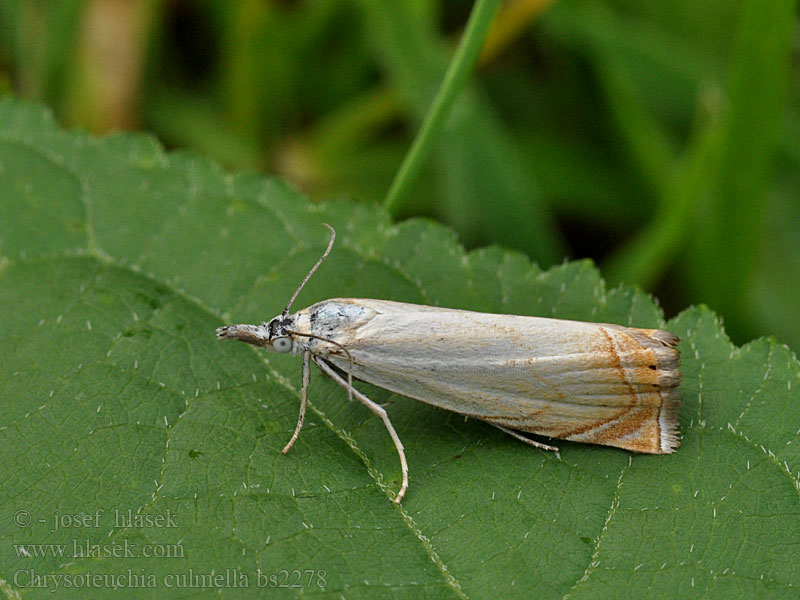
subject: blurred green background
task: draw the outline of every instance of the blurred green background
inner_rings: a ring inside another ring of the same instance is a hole
[[[729,333],[737,344],[766,333],[800,349],[800,71],[797,5],[792,1],[586,0],[510,0],[500,5],[475,73],[459,97],[418,180],[396,205],[394,218],[428,215],[452,225],[467,248],[496,243],[523,251],[544,267],[572,258],[593,257],[609,283],[634,282],[657,295],[669,317],[691,304],[705,303],[722,315]],[[231,0],[223,2],[178,0],[0,0],[0,90],[48,104],[63,123],[99,133],[139,129],[152,132],[170,147],[196,149],[235,170],[254,169],[286,179],[315,200],[345,196],[369,203],[381,203],[431,102],[473,7],[466,0]]]

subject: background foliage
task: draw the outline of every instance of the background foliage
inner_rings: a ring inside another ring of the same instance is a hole
[[[421,176],[396,207],[395,218],[431,214],[452,225],[467,248],[493,243],[523,250],[543,268],[567,258],[593,257],[611,282],[626,281],[656,292],[670,315],[690,304],[704,302],[722,314],[735,341],[769,332],[799,347],[800,249],[800,100],[795,4],[789,0],[691,1],[595,0],[512,0],[502,5],[471,85],[461,96]],[[345,195],[370,204],[382,199],[431,100],[472,5],[467,0],[387,2],[369,0],[162,2],[0,0],[0,58],[7,87],[26,97],[45,100],[64,121],[96,131],[143,127],[174,146],[196,148],[232,167],[257,169],[280,175],[316,199]]]

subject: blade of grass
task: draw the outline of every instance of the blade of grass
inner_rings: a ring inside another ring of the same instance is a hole
[[[657,210],[647,225],[636,234],[634,238],[614,253],[602,268],[610,284],[633,281],[646,288],[651,288],[675,258],[692,232],[692,222],[709,189],[708,174],[716,170],[722,137],[717,123],[713,122],[697,128],[682,160],[674,161],[671,167],[674,173],[659,192],[661,197]]]
[[[719,168],[712,174],[714,186],[709,203],[697,220],[687,263],[690,284],[696,297],[701,298],[736,322],[749,320],[744,307],[746,291],[760,248],[767,197],[775,155],[780,143],[780,131],[786,97],[790,47],[795,21],[793,0],[747,0],[741,5],[726,93],[727,106],[720,124],[723,140],[720,146]]]
[[[464,86],[476,63],[494,15],[500,0],[476,0],[462,39],[449,65],[438,91],[414,141],[398,171],[383,202],[385,209],[391,214],[396,214],[400,201],[417,175],[432,149],[437,136],[441,130],[456,98]]]
[[[715,103],[719,118],[695,130],[682,160],[671,168],[675,175],[664,179],[663,160],[651,160],[647,170],[653,183],[664,182],[659,191],[659,207],[649,224],[629,243],[612,256],[605,271],[610,281],[634,281],[646,287],[651,287],[683,248],[689,247],[687,266],[696,295],[731,317],[737,312],[757,255],[772,157],[777,147],[788,64],[787,57],[791,27],[791,2],[777,0],[769,3],[749,2],[742,6],[724,98]],[[629,105],[625,113],[636,115]],[[642,150],[649,144],[638,144]]]

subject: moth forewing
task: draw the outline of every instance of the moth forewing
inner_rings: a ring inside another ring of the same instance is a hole
[[[367,299],[337,299],[321,302],[297,313],[297,324],[302,332],[319,336],[309,342],[309,349],[344,372],[352,371],[353,377],[427,403],[513,429],[569,440],[614,446],[641,452],[670,453],[677,447],[678,386],[680,379],[677,337],[665,331],[628,328],[623,326],[508,315],[499,315]],[[340,347],[348,349],[345,357]]]
[[[672,453],[679,444],[677,421],[680,382],[678,338],[667,331],[534,317],[482,313],[369,299],[335,299],[323,301],[290,315],[290,306],[304,285],[331,251],[336,234],[330,227],[332,235],[326,251],[304,279],[280,315],[259,325],[233,325],[217,328],[218,339],[234,339],[281,353],[303,354],[301,405],[297,426],[283,453],[290,449],[303,426],[311,360],[328,376],[382,419],[393,440],[401,462],[402,484],[394,502],[400,502],[408,486],[408,470],[403,446],[384,409],[353,387],[353,377],[429,404],[492,423],[512,435],[544,449],[557,450],[519,435],[519,431],[655,454]]]

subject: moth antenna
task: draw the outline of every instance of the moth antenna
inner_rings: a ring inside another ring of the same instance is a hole
[[[294,301],[300,292],[313,274],[325,260],[331,252],[336,237],[336,233],[333,227],[326,223],[322,224],[331,231],[331,237],[326,250],[316,263],[310,270],[301,283],[295,291],[282,313],[282,317],[287,316]]]

